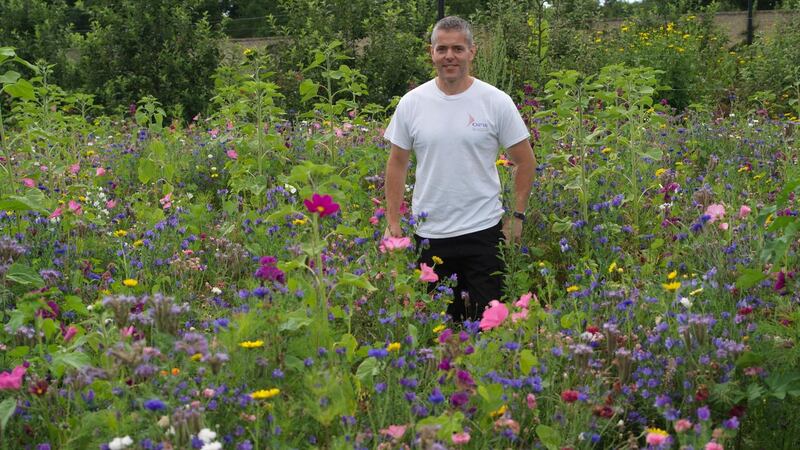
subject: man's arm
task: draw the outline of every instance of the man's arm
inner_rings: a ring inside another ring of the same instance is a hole
[[[507,149],[507,153],[514,164],[514,196],[513,211],[525,213],[532,188],[536,165],[537,165],[532,148],[528,139],[525,139]],[[512,216],[506,223],[506,235],[512,242],[520,240],[522,228],[522,221]]]
[[[410,151],[402,148],[392,143],[390,153],[386,166],[385,177],[386,217],[388,225],[386,232],[386,236],[398,237],[402,237],[402,231],[400,225],[400,209],[403,199],[410,155]]]

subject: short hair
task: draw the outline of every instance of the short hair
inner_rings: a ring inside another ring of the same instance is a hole
[[[436,34],[438,30],[456,31],[464,32],[469,47],[473,46],[473,34],[469,22],[457,16],[448,16],[439,20],[435,25],[431,34],[431,44],[436,45]]]

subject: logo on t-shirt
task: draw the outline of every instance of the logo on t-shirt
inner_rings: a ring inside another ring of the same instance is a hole
[[[468,113],[469,120],[467,126],[476,131],[487,131],[488,129],[488,124],[485,122],[480,122],[475,119],[472,115]]]

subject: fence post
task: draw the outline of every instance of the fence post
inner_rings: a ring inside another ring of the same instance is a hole
[[[445,4],[445,0],[438,0],[438,8],[437,21],[442,19],[444,16]]]
[[[753,4],[752,0],[747,0],[747,8],[748,12],[747,19],[747,39],[746,41],[748,45],[751,45],[753,41],[754,28],[753,19]]]

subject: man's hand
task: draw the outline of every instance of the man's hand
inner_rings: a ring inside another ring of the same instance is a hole
[[[385,239],[391,237],[399,238],[403,236],[402,230],[399,224],[394,225],[390,224],[386,227],[383,238]]]
[[[514,217],[508,217],[504,219],[503,230],[504,235],[508,243],[513,244],[521,241],[521,238],[523,222],[519,219]]]

